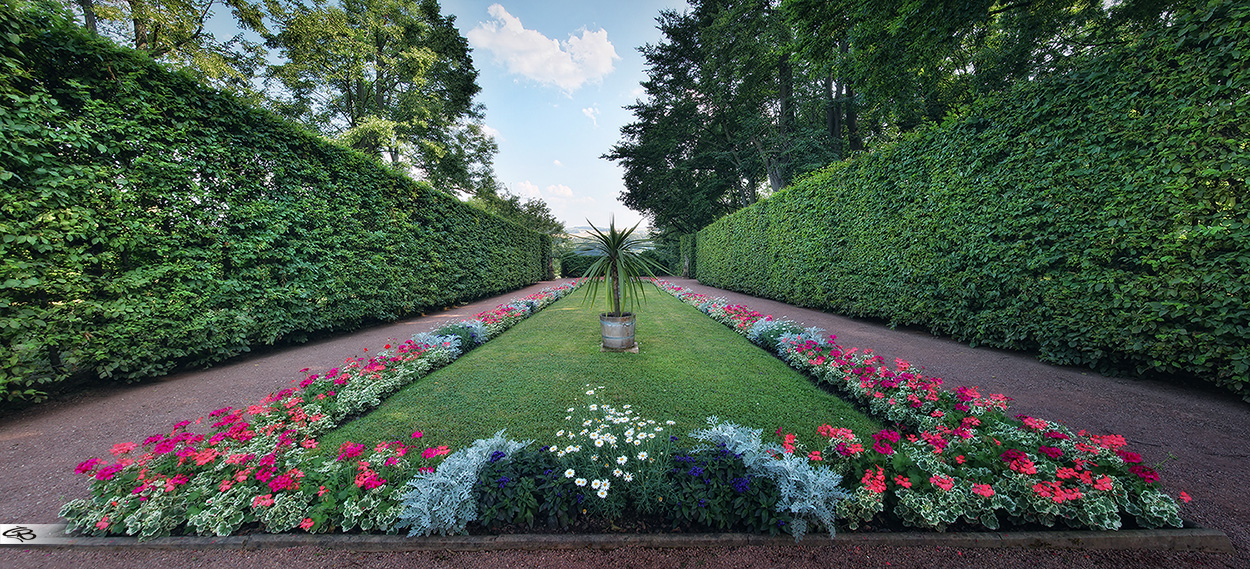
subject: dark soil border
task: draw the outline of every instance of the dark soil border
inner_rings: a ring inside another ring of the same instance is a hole
[[[944,533],[839,533],[830,540],[825,534],[812,534],[797,542],[791,537],[728,533],[708,534],[520,534],[486,536],[449,536],[409,537],[392,535],[266,534],[220,537],[166,537],[140,541],[136,538],[110,537],[78,537],[61,544],[27,544],[20,547],[35,549],[104,548],[118,549],[208,550],[290,548],[307,546],[356,551],[410,551],[429,550],[462,552],[520,550],[614,549],[629,547],[665,548],[692,548],[754,546],[800,547],[833,545],[855,545],[905,547],[987,548],[1179,551],[1213,553],[1232,553],[1236,550],[1226,534],[1218,529],[1194,528],[1159,530],[988,532]]]

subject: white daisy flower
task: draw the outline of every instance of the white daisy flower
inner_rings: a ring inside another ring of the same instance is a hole
[[[616,460],[617,464],[623,465],[626,464],[627,460],[628,460],[626,456],[619,456]]]
[[[565,432],[564,430],[561,430],[556,433],[557,438],[558,437],[560,437],[564,436]]]
[[[570,453],[575,452],[575,447],[572,445],[568,445],[564,450],[565,453]]]
[[[564,473],[565,478],[573,478],[575,475],[575,470],[571,468],[567,469]]]
[[[633,477],[632,473],[626,472],[623,476],[624,481],[629,482],[633,481]]]
[[[594,411],[598,410],[598,405],[596,404],[592,404],[588,407],[590,411]]]
[[[613,470],[613,476],[617,477],[621,477],[623,473],[624,472],[620,469],[618,468]]]
[[[598,447],[602,447],[604,444],[604,440],[600,438],[601,439],[595,439],[595,446]]]
[[[591,487],[594,489],[598,489],[601,487],[602,483],[600,480],[596,479],[591,482]]]
[[[610,481],[605,479],[601,481],[601,488],[604,490],[608,490],[610,487]]]
[[[647,452],[643,451],[642,451],[638,453],[637,458],[638,460],[643,461],[647,460],[648,456],[649,456]]]
[[[606,498],[608,494],[608,492],[606,488],[605,488],[598,490],[599,491],[595,494],[602,499]]]
[[[633,442],[634,445],[637,446],[641,445],[642,440],[635,439]]]
[[[584,478],[579,478],[575,480],[575,484],[580,487],[586,486],[587,482],[588,481]]]
[[[593,390],[588,390],[586,393],[586,395],[594,395],[594,390],[592,389]]]
[[[669,421],[666,421],[666,424],[671,426],[676,424],[675,423],[675,422],[671,420],[667,420]]]

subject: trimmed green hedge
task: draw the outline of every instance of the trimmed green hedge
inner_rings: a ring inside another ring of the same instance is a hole
[[[1049,363],[1089,365],[1103,371],[1190,375],[1250,397],[1250,207],[1246,185],[1250,151],[1250,5],[1214,1],[1177,15],[1172,26],[1083,63],[1076,72],[1040,79],[973,106],[961,118],[819,172],[768,199],[714,223],[698,234],[698,278],[707,284],[851,315],[884,318],[894,325],[920,325],[974,344],[1036,351]]]
[[[574,252],[567,252],[560,257],[561,277],[566,278],[581,278],[597,258],[593,256],[579,255]]]
[[[284,339],[299,341],[309,332],[346,329],[529,285],[546,275],[550,238],[481,211],[271,115],[168,70],[143,55],[86,35],[59,16],[0,7],[0,311],[0,399],[40,398],[41,386],[75,376],[97,376],[128,380],[158,375],[182,365],[202,366]]]

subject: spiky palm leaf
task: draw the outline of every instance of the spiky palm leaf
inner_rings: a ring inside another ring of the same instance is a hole
[[[600,257],[582,275],[590,280],[583,301],[597,296],[600,284],[606,284],[606,298],[610,316],[624,315],[623,308],[632,308],[640,297],[645,302],[644,288],[637,278],[644,276],[655,277],[651,267],[659,267],[653,262],[640,256],[640,249],[648,240],[632,236],[639,225],[622,231],[615,229],[614,219],[610,219],[609,227],[606,234],[590,223],[593,232],[590,241],[578,251]]]

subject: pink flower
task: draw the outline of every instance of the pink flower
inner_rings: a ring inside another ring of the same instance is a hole
[[[100,521],[95,524],[96,528],[100,530],[104,530],[108,528],[109,524],[109,520],[108,516],[104,516]]]
[[[104,467],[95,473],[95,478],[98,480],[106,481],[111,479],[124,468],[123,464],[118,463]]]
[[[118,456],[129,453],[139,446],[135,443],[131,442],[124,442],[113,445],[110,452],[115,456]]]
[[[879,494],[885,492],[886,488],[883,470],[877,465],[875,474],[871,469],[867,469],[861,481],[869,491]]]
[[[218,488],[220,492],[225,492],[229,490],[233,486],[233,482],[227,478],[221,482]]]
[[[1147,483],[1152,483],[1158,481],[1159,479],[1158,473],[1151,468],[1138,464],[1130,467],[1130,472],[1137,475]]]
[[[104,461],[98,458],[93,457],[81,463],[76,467],[75,472],[77,474],[86,474],[91,472],[96,466],[104,463]]]
[[[423,434],[422,432],[418,430],[419,431],[414,431],[411,436],[411,438],[416,439],[422,438]]]
[[[1062,450],[1056,447],[1044,446],[1040,446],[1038,449],[1040,453],[1045,455],[1052,459],[1058,459],[1063,455]]]
[[[434,447],[428,448],[423,451],[423,458],[428,459],[438,456],[444,455],[449,453],[450,451],[447,446],[443,445],[435,448]]]
[[[315,524],[315,522],[310,518],[305,518],[298,526],[306,531],[310,531]]]
[[[819,450],[809,452],[808,459],[812,461],[821,461],[822,459]]]
[[[973,484],[973,492],[986,498],[994,496],[994,492],[989,484]]]
[[[269,506],[273,505],[274,501],[271,494],[267,494],[265,495],[257,496],[253,498],[252,507],[255,508]]]
[[[340,452],[337,459],[339,461],[344,461],[359,456],[365,448],[363,444],[358,444],[347,441],[340,446]]]
[[[1115,450],[1116,454],[1127,464],[1137,464],[1142,462],[1142,457],[1137,453],[1121,450]]]
[[[935,474],[929,479],[930,483],[937,487],[938,487],[945,491],[949,491],[953,488],[954,482],[952,478],[950,478]]]
[[[901,475],[896,475],[894,479],[895,483],[904,488],[911,488],[912,484],[909,478]]]
[[[1185,503],[1189,503],[1192,499],[1186,492],[1182,491],[1179,496],[1181,500]]]

